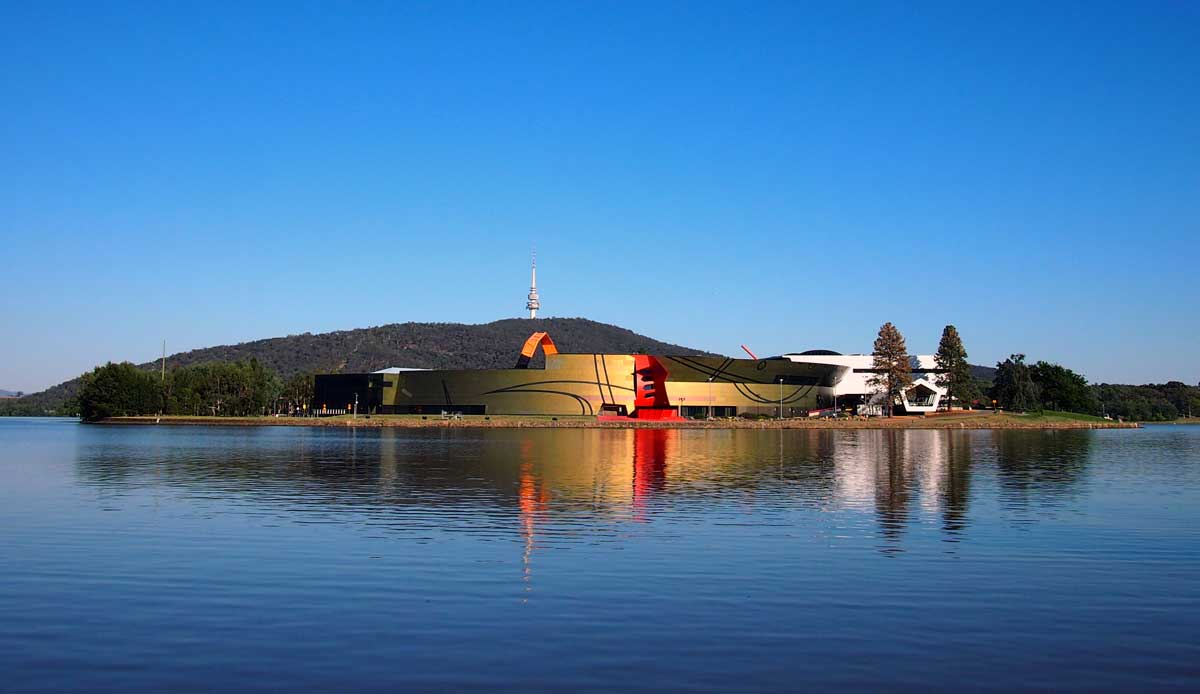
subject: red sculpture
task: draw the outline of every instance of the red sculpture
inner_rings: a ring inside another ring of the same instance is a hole
[[[635,355],[635,370],[634,374],[635,394],[634,411],[630,418],[649,420],[681,420],[677,410],[671,406],[666,387],[667,370],[655,357],[647,355]]]

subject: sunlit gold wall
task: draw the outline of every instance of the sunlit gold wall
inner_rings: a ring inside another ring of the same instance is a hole
[[[488,414],[569,415],[599,415],[604,405],[622,405],[631,413],[634,409],[634,357],[630,355],[559,354],[547,356],[545,369],[418,371],[388,374],[383,404],[393,407],[417,406],[446,407],[484,405]],[[716,357],[657,357],[668,370],[667,389],[672,406],[713,406],[736,407],[739,413],[777,413],[781,398],[786,412],[818,407],[818,395],[828,394],[835,368],[823,365],[794,363],[786,360],[739,360]]]

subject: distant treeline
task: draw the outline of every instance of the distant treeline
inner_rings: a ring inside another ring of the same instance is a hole
[[[1085,377],[1061,365],[1040,361],[1030,365],[1025,363],[1025,354],[1015,354],[997,365],[995,379],[987,392],[1000,408],[1020,411],[1043,410],[1065,411],[1117,418],[1129,421],[1168,421],[1200,413],[1200,385],[1190,386],[1178,381],[1161,384],[1134,385],[1088,384]]]
[[[1092,386],[1101,407],[1101,412],[1130,421],[1171,421],[1179,418],[1200,415],[1200,385],[1190,386],[1178,381],[1171,381],[1164,384],[1133,385],[1103,384]]]
[[[174,415],[249,416],[306,411],[311,403],[313,379],[312,374],[298,374],[285,382],[274,372],[264,367],[255,358],[242,361],[204,363],[172,369],[164,374],[145,371],[130,363],[109,363],[83,375],[76,400],[66,402],[65,414],[77,414],[87,422],[109,417],[163,414]]]

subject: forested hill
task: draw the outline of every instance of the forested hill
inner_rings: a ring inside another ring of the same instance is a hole
[[[971,376],[977,380],[990,383],[994,380],[997,370],[995,367],[991,367],[979,365],[969,365]]]
[[[706,352],[656,340],[620,327],[581,318],[552,318],[544,319],[510,319],[475,325],[451,323],[406,323],[318,334],[308,333],[194,350],[167,356],[167,369],[206,362],[243,360],[253,358],[285,379],[299,372],[365,372],[392,366],[420,368],[512,368],[524,341],[535,331],[547,331],[561,352],[648,353],[688,355],[702,355]],[[0,403],[0,409],[36,413],[54,409],[77,392],[79,379],[73,379],[38,393]],[[158,362],[139,365],[149,370],[158,368]]]
[[[305,334],[195,350],[167,357],[168,367],[215,361],[233,361],[254,358],[284,378],[305,371],[357,373],[393,366],[442,369],[477,368],[512,368],[523,344],[534,331],[547,331],[561,352],[579,352],[705,354],[701,351],[656,340],[619,327],[580,318],[551,318],[547,319],[510,319],[475,325],[448,323],[407,323],[318,334]]]

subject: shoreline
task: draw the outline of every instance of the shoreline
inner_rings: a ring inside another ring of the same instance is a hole
[[[601,422],[592,417],[506,416],[487,417],[480,415],[446,418],[436,415],[408,415],[342,416],[315,418],[272,417],[146,416],[106,418],[92,424],[123,426],[167,425],[176,426],[233,426],[242,427],[267,426],[369,428],[483,428],[498,429],[521,428],[620,429],[911,429],[975,429],[979,430],[1018,429],[1058,430],[1063,429],[1134,429],[1143,427],[1140,423],[1085,420],[1043,415],[1017,415],[1005,413],[966,413],[930,417],[856,418],[833,420],[829,419],[689,420],[678,422],[646,421]]]

